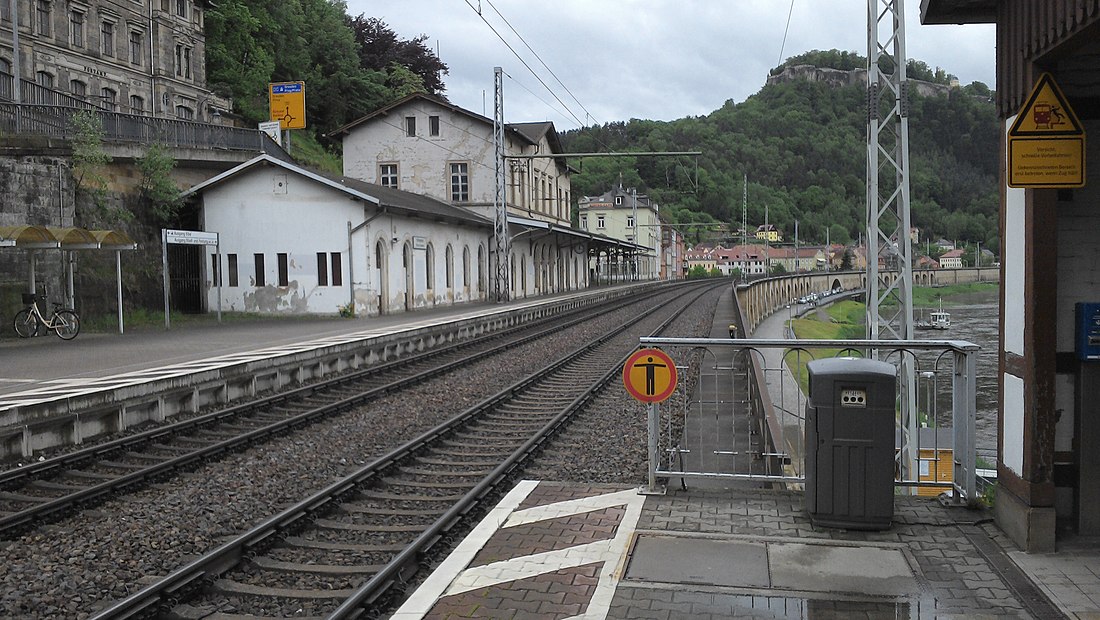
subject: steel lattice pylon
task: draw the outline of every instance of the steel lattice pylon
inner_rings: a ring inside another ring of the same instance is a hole
[[[868,0],[867,181],[867,320],[868,338],[875,340],[907,340],[913,338],[914,330],[912,299],[912,255],[910,207],[907,58],[905,54],[904,0]],[[918,429],[913,361],[903,354],[900,366],[901,408],[903,435],[901,462],[905,476],[917,466],[916,441]]]
[[[498,66],[494,70],[494,102],[494,160],[495,164],[494,231],[494,244],[491,259],[494,263],[493,299],[497,302],[507,302],[510,298],[510,238],[507,217],[507,207],[505,201],[505,174],[503,94],[502,89],[502,69]]]

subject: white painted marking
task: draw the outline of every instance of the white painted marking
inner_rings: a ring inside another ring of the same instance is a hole
[[[450,583],[473,558],[511,513],[530,493],[538,485],[538,481],[520,481],[461,542],[425,581],[391,617],[393,620],[420,619],[428,612]]]
[[[1002,455],[1003,463],[1011,470],[1018,475],[1022,475],[1023,469],[1024,439],[1024,384],[1022,379],[1013,375],[1005,373],[1003,377],[1003,420]]]
[[[1005,187],[1005,248],[1002,263],[1005,282],[1004,287],[1004,309],[1005,325],[1003,334],[1004,350],[1022,356],[1024,355],[1024,334],[1027,299],[1025,295],[1025,259],[1027,255],[1026,234],[1026,215],[1025,202],[1026,190],[1019,188],[1011,188]],[[1006,120],[1005,133],[1015,120],[1015,116]]]
[[[609,611],[615,590],[621,578],[620,566],[641,513],[645,498],[633,490],[622,491],[535,507],[512,513],[537,483],[523,481],[505,497],[392,617],[397,620],[418,620],[428,613],[439,598],[574,567],[600,562],[602,566],[597,586],[584,614],[575,618],[602,620]],[[626,506],[625,513],[614,538],[465,569],[496,530],[604,509],[615,506]]]

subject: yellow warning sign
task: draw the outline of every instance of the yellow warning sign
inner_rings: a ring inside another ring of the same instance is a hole
[[[1043,73],[1016,118],[1008,133],[1008,186],[1013,187],[1053,188],[1082,187],[1085,179],[1085,134],[1080,122],[1050,74]]]
[[[269,83],[269,94],[270,120],[280,122],[280,129],[301,129],[306,127],[305,108],[305,91],[304,82]]]
[[[659,403],[669,398],[676,388],[677,382],[677,370],[674,362],[669,355],[658,349],[648,348],[637,351],[628,358],[623,370],[623,381],[627,390],[636,400],[646,403]]]

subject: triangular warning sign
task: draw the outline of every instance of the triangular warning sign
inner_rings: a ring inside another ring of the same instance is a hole
[[[1034,88],[1009,131],[1009,137],[1036,136],[1080,136],[1084,134],[1082,126],[1060,90],[1049,73],[1043,73]]]

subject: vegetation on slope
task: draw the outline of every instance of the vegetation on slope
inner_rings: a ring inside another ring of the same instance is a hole
[[[865,227],[866,95],[863,86],[835,86],[825,82],[795,81],[769,84],[740,104],[729,101],[709,115],[666,122],[633,119],[567,132],[563,137],[566,151],[702,151],[698,164],[685,157],[629,157],[586,160],[573,181],[574,195],[596,195],[621,182],[645,192],[662,206],[662,213],[674,223],[719,222],[732,232],[741,227],[744,180],[747,176],[747,219],[750,231],[767,220],[791,239],[797,219],[800,239],[812,243],[856,241]],[[987,247],[996,247],[998,126],[987,86],[977,82],[941,96],[910,95],[911,208],[913,225],[922,229],[924,237],[979,241]],[[806,64],[846,70],[866,65],[857,54],[835,51],[810,53],[788,60],[784,65]],[[910,63],[910,73],[947,82],[948,76],[918,61]],[[699,228],[684,227],[690,241],[699,238]]]

